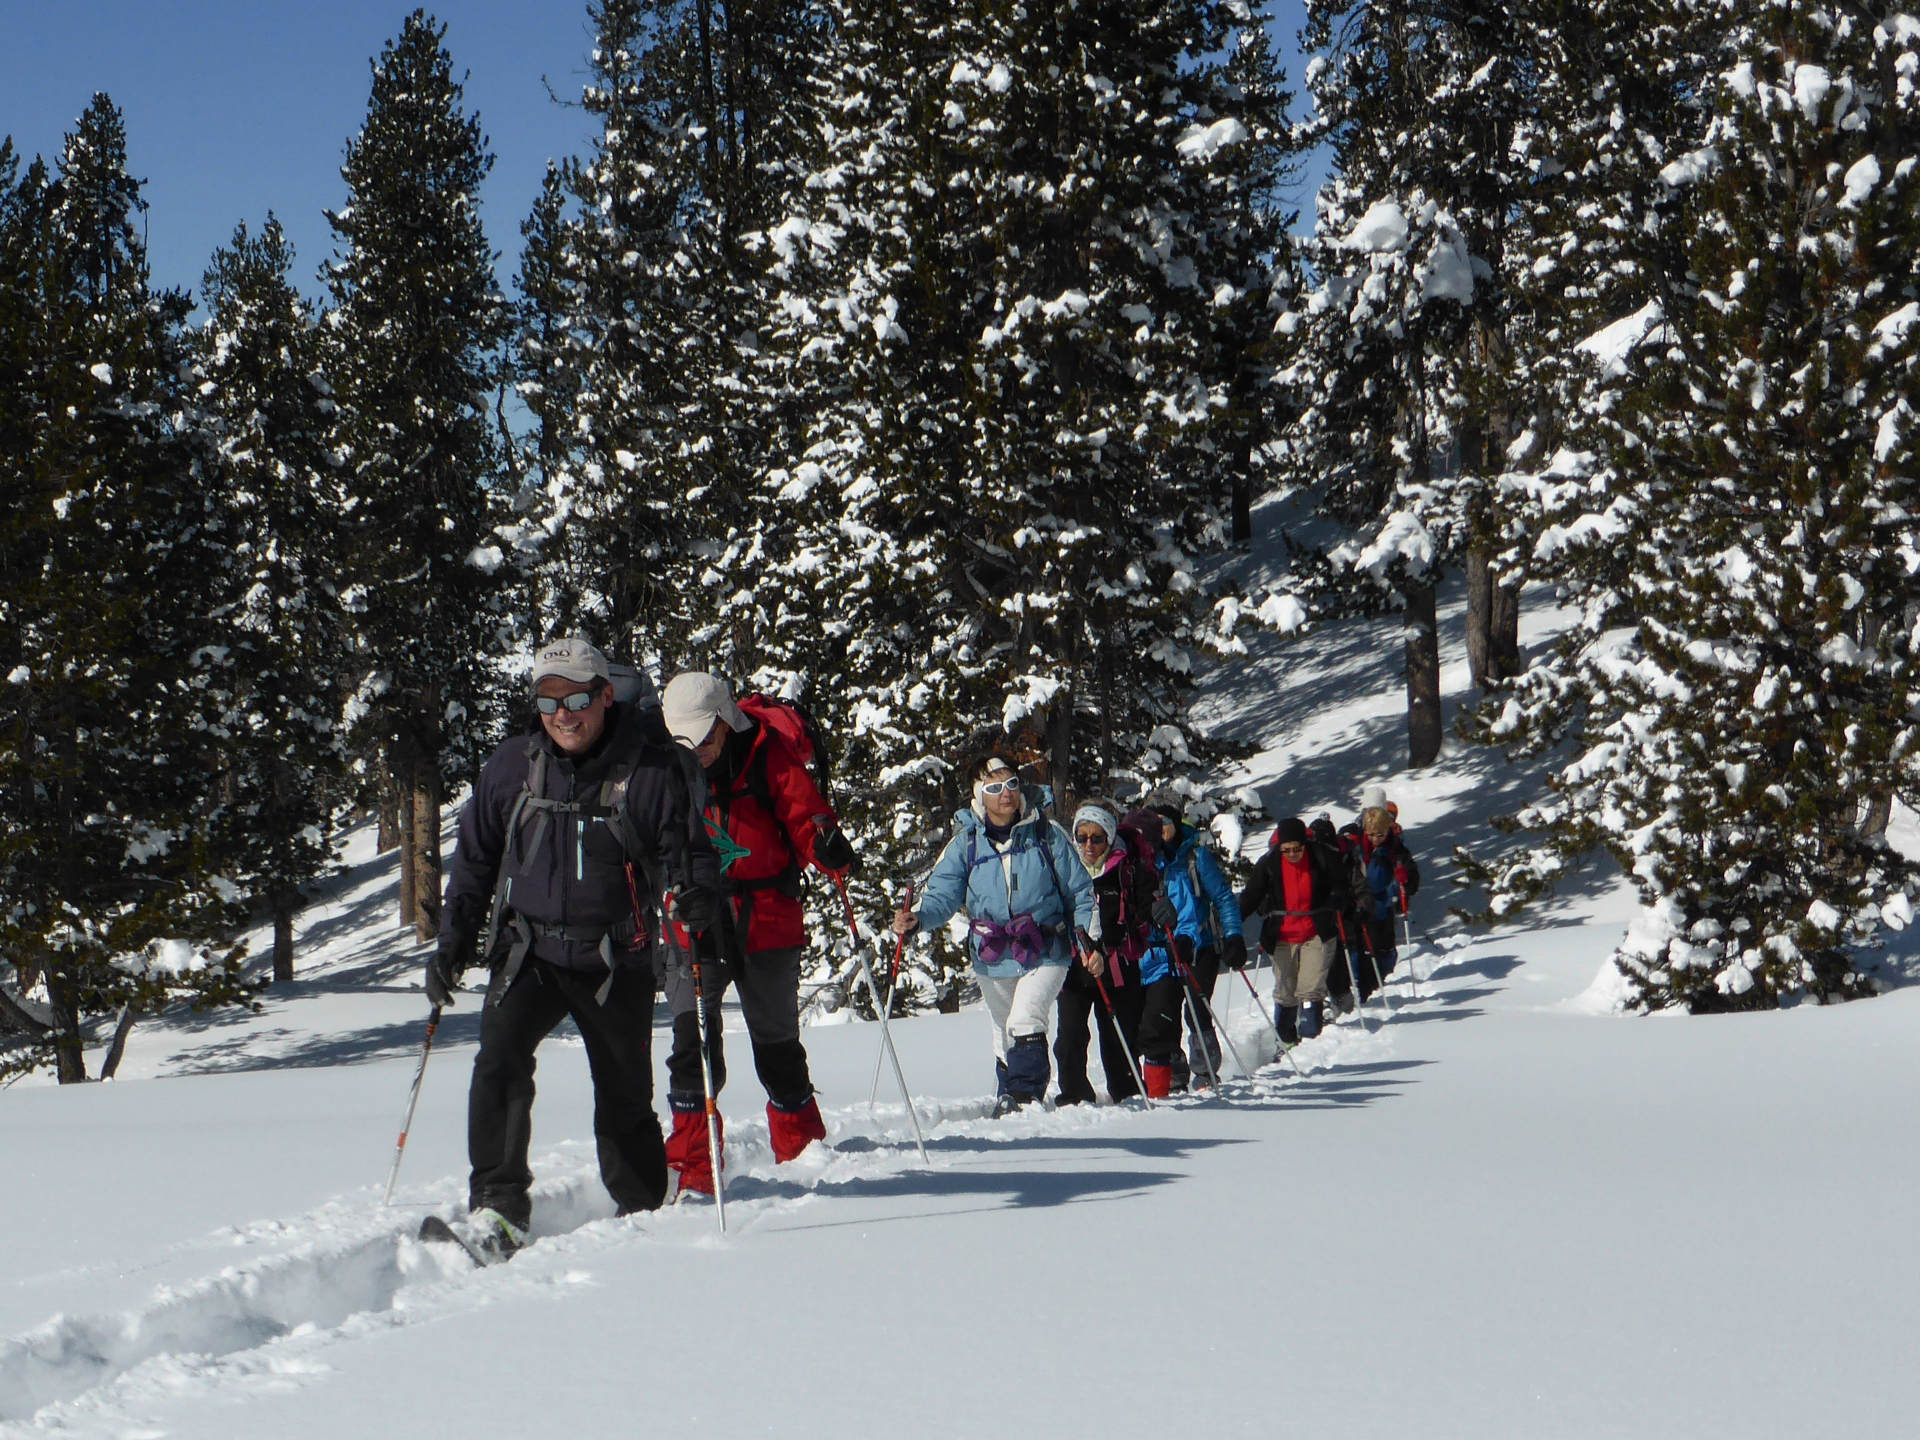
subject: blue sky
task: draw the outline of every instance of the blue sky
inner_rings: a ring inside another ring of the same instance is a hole
[[[323,209],[345,201],[339,169],[345,143],[364,120],[372,60],[413,8],[403,0],[61,0],[0,0],[0,128],[25,155],[52,158],[94,92],[105,90],[125,113],[132,173],[146,181],[148,255],[156,285],[198,288],[209,257],[242,220],[255,229],[271,209],[296,248],[295,282],[318,295],[317,270],[333,251]],[[584,112],[549,97],[573,101],[582,86],[590,43],[585,0],[445,0],[425,7],[447,26],[446,46],[466,78],[466,108],[478,111],[497,161],[483,195],[483,219],[506,281],[517,262],[520,224],[535,198],[547,160],[582,153],[592,129]],[[1304,6],[1296,0],[1269,7],[1290,49]]]

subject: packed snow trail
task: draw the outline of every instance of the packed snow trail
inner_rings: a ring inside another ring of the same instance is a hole
[[[502,1292],[565,1287],[581,1262],[615,1247],[646,1243],[699,1247],[715,1243],[710,1204],[697,1201],[645,1215],[617,1219],[599,1182],[592,1146],[572,1141],[538,1159],[532,1242],[507,1265],[478,1269],[462,1250],[419,1240],[420,1203],[380,1207],[377,1186],[278,1225],[286,1234],[311,1236],[266,1259],[158,1290],[145,1305],[118,1313],[62,1315],[0,1344],[0,1434],[68,1432],[160,1393],[295,1375],[318,1366],[327,1344],[388,1326],[420,1323],[495,1301]],[[727,1142],[728,1200],[734,1233],[746,1240],[770,1217],[799,1203],[857,1196],[1000,1194],[1013,1206],[1056,1203],[1057,1198],[995,1177],[953,1172],[955,1157],[1009,1156],[1065,1135],[1082,1136],[1158,1113],[1173,1127],[1183,1111],[1296,1092],[1304,1104],[1344,1103],[1332,1072],[1378,1045],[1352,1017],[1295,1052],[1306,1074],[1275,1064],[1271,1034],[1246,1000],[1235,1010],[1222,987],[1221,1013],[1242,1053],[1268,1061],[1251,1080],[1229,1074],[1219,1093],[1190,1094],[1154,1105],[1085,1106],[991,1118],[992,1101],[914,1097],[932,1157],[931,1171],[920,1164],[905,1107],[899,1102],[828,1108],[830,1147],[814,1147],[786,1165],[774,1164],[763,1120],[747,1117],[731,1124]],[[458,1177],[442,1177],[426,1185],[433,1214],[457,1214]],[[1141,1171],[1130,1184],[1163,1184],[1163,1177]]]

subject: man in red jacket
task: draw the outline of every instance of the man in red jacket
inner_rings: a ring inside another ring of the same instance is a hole
[[[722,892],[727,898],[718,927],[721,957],[702,956],[702,987],[709,1017],[707,1049],[716,1094],[726,1079],[718,1005],[729,980],[737,986],[758,1075],[768,1095],[767,1116],[775,1160],[785,1162],[825,1134],[799,1032],[798,988],[805,933],[800,872],[807,864],[838,873],[853,865],[853,852],[782,721],[795,714],[753,696],[737,704],[725,680],[699,671],[676,675],[662,694],[664,720],[677,741],[693,750],[706,773],[709,795],[705,824],[720,858]],[[665,1147],[682,1189],[711,1194],[714,1184],[705,1123],[698,1019],[687,936],[676,928],[661,967],[675,1034],[668,1067],[673,1126]]]

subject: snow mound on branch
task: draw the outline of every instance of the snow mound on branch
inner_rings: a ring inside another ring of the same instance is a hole
[[[1385,199],[1374,203],[1363,215],[1343,243],[1346,249],[1367,253],[1392,253],[1406,248],[1409,229],[1406,217],[1397,200]]]
[[[1176,150],[1183,159],[1190,161],[1206,161],[1222,150],[1250,139],[1250,132],[1239,119],[1225,118],[1206,126],[1196,124],[1190,127],[1176,143]]]
[[[1627,360],[1633,350],[1643,344],[1671,333],[1664,324],[1664,310],[1658,301],[1651,301],[1639,311],[1613,323],[1578,343],[1575,350],[1594,356],[1605,376],[1615,377],[1625,374]]]
[[[1865,201],[1883,177],[1877,158],[1869,153],[1846,171],[1843,180],[1844,195],[1840,203],[1841,208],[1855,208]]]
[[[1431,252],[1417,274],[1424,301],[1446,299],[1469,305],[1474,298],[1475,284],[1473,265],[1462,237],[1450,229],[1446,234],[1436,238]]]
[[[1043,676],[1030,674],[1020,677],[1017,683],[1024,689],[1008,695],[1003,706],[1002,726],[1009,731],[1028,716],[1043,712],[1063,686],[1061,681]]]

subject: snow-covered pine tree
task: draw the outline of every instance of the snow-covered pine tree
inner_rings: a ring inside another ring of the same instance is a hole
[[[127,171],[123,119],[106,95],[96,95],[65,143],[56,172],[37,161],[21,177],[9,151],[0,166],[0,417],[7,440],[0,457],[0,845],[0,1003],[17,1033],[0,1064],[6,1074],[51,1063],[62,1083],[87,1079],[84,1053],[94,1016],[132,1016],[178,1000],[200,1005],[247,1001],[249,990],[232,952],[215,953],[211,939],[236,914],[210,863],[207,748],[192,677],[215,603],[208,578],[219,573],[219,512],[198,463],[204,441],[182,380],[185,295],[152,292],[135,223],[141,188]]]
[[[229,873],[273,919],[273,975],[279,983],[293,979],[292,919],[303,902],[301,886],[321,874],[333,858],[336,815],[344,796],[340,677],[349,665],[335,575],[344,558],[336,552],[334,526],[342,508],[337,463],[330,444],[334,408],[321,372],[316,319],[289,280],[293,251],[271,214],[257,236],[238,226],[230,244],[215,253],[203,282],[204,325],[191,335],[199,393],[214,441],[208,476],[225,512],[224,534],[232,550],[222,574],[227,593],[213,611],[225,635],[196,653],[197,675],[214,763],[216,844],[228,857]]]
[[[1528,178],[1512,144],[1532,102],[1520,32],[1507,6],[1460,2],[1416,8],[1360,0],[1312,0],[1302,41],[1316,53],[1305,80],[1315,107],[1303,137],[1331,148],[1333,173],[1320,195],[1308,261],[1320,284],[1283,322],[1297,347],[1283,378],[1299,411],[1287,444],[1292,472],[1353,535],[1332,557],[1357,580],[1392,586],[1405,608],[1410,762],[1424,766],[1438,754],[1442,737],[1435,616],[1436,586],[1447,565],[1463,560],[1483,527],[1484,479],[1460,465],[1507,425],[1508,403],[1497,390],[1510,323],[1504,275],[1509,235]]]
[[[477,764],[497,636],[497,573],[504,562],[494,523],[507,518],[497,441],[487,409],[509,320],[479,216],[479,186],[493,163],[477,117],[463,111],[463,91],[443,43],[446,27],[417,10],[374,62],[367,120],[347,146],[342,172],[349,201],[328,215],[338,250],[323,274],[335,302],[327,317],[326,371],[339,408],[336,444],[345,454],[341,527],[353,569],[342,572],[342,603],[351,616],[356,675],[344,717],[369,787],[383,762],[404,803],[402,915],[424,940],[438,929],[440,805],[450,777]]]
[[[1841,998],[1870,988],[1862,955],[1880,927],[1908,924],[1916,869],[1862,823],[1877,792],[1915,798],[1914,705],[1915,439],[1911,399],[1920,313],[1914,186],[1920,158],[1920,21],[1823,6],[1708,4],[1702,8],[1717,42],[1703,64],[1704,125],[1671,149],[1661,170],[1671,259],[1642,302],[1577,347],[1612,384],[1607,403],[1569,423],[1566,448],[1531,488],[1550,523],[1537,541],[1582,606],[1576,631],[1517,685],[1492,733],[1526,750],[1570,740],[1576,756],[1552,775],[1553,798],[1515,817],[1538,841],[1533,853],[1477,868],[1502,915],[1553,884],[1576,856],[1602,846],[1634,877],[1644,909],[1617,957],[1640,1005],[1704,1010],[1772,1005],[1795,993]]]
[[[1036,729],[1057,791],[1085,794],[1175,747],[1146,742],[1174,717],[1197,636],[1193,553],[1226,541],[1232,453],[1222,416],[1249,363],[1247,314],[1266,302],[1269,232],[1249,204],[1285,153],[1284,90],[1270,71],[1227,79],[1221,61],[1241,6],[1202,4],[884,6],[846,0],[829,8],[814,104],[819,160],[791,189],[779,223],[753,237],[777,286],[758,338],[768,381],[809,424],[788,462],[766,472],[755,520],[705,577],[722,610],[717,634],[764,674],[799,688],[849,737],[850,770],[878,777],[857,832],[890,849],[896,868],[940,837],[947,763],[984,720]]]
[[[591,153],[569,171],[577,205],[552,246],[573,311],[557,322],[578,355],[570,455],[548,478],[546,587],[564,621],[604,636],[615,655],[667,654],[672,665],[705,647],[709,617],[700,575],[741,521],[742,476],[755,472],[785,422],[743,375],[752,362],[753,269],[741,263],[739,240],[796,145],[784,109],[811,52],[800,3],[729,5],[716,0],[593,0],[588,12],[596,35],[583,105],[603,123]]]

